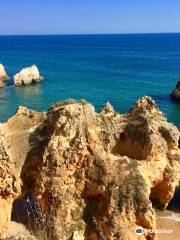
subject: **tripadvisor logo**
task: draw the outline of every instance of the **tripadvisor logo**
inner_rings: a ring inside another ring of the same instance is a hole
[[[136,235],[142,235],[143,233],[147,234],[151,233],[158,234],[171,234],[173,231],[173,229],[144,229],[141,227],[137,227],[135,230]]]
[[[136,236],[137,235],[142,235],[143,233],[143,228],[141,227],[139,227],[135,229]]]

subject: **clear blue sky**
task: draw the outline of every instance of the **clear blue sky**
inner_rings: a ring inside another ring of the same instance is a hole
[[[0,34],[61,34],[110,33],[122,33],[167,32],[180,32],[180,0],[2,0],[0,4]]]

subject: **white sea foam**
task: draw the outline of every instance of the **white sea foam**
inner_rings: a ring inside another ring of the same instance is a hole
[[[172,221],[180,222],[180,217],[177,217],[176,214],[173,213],[172,215],[168,216],[163,216],[162,218],[162,216],[159,218],[174,220]]]

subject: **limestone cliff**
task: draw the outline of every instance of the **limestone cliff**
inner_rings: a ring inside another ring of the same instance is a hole
[[[115,112],[109,103],[105,104],[101,111],[97,113],[92,105],[85,101],[76,102],[72,100],[55,104],[44,113],[35,112],[22,107],[18,109],[16,115],[0,126],[0,230],[3,235],[10,220],[12,203],[18,197],[30,192],[34,194],[42,208],[46,222],[45,229],[48,239],[57,240],[96,240],[100,239],[117,240],[155,239],[156,236],[145,231],[139,237],[135,233],[135,228],[140,226],[146,229],[156,229],[155,212],[152,205],[165,209],[174,194],[175,187],[179,185],[180,173],[180,152],[178,145],[180,135],[178,129],[167,121],[164,115],[160,112],[155,103],[150,97],[143,97],[136,102],[134,106],[129,112],[122,114]]]
[[[44,79],[41,75],[40,77],[39,71],[36,65],[31,65],[33,66],[29,67],[23,69],[18,73],[14,76],[14,85],[16,86],[20,86],[24,84],[25,85],[29,85],[33,83],[34,82],[39,82],[43,80]]]
[[[9,78],[7,74],[3,65],[1,63],[0,65],[0,88],[3,87],[7,86],[6,85],[6,82]]]

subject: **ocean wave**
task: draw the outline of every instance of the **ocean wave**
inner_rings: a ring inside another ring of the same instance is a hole
[[[172,221],[180,222],[180,217],[179,217],[175,214],[173,213],[172,215],[168,216],[163,216],[162,218],[162,216],[159,218],[165,219],[174,220]]]

